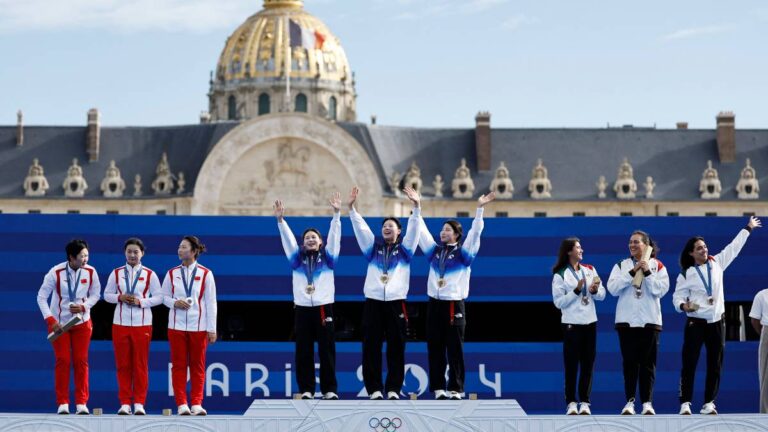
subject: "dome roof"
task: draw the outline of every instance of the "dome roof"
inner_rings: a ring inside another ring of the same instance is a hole
[[[286,64],[285,59],[289,54],[291,58],[290,73],[291,78],[302,78],[351,83],[350,70],[346,55],[337,37],[333,35],[324,23],[304,10],[302,0],[264,0],[264,9],[249,18],[235,30],[227,40],[218,62],[216,77],[216,84],[225,84],[264,79],[279,79],[285,76]],[[292,42],[290,34],[295,35]]]

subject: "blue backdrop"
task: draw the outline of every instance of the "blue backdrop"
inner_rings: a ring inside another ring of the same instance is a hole
[[[273,218],[229,217],[38,215],[0,215],[0,296],[0,323],[4,342],[0,348],[0,411],[53,412],[53,352],[45,337],[45,326],[34,298],[44,275],[51,266],[64,260],[63,245],[73,237],[82,237],[90,243],[91,263],[97,269],[104,285],[109,271],[125,262],[121,246],[128,236],[141,236],[149,251],[143,262],[160,273],[178,264],[176,249],[181,235],[197,234],[210,249],[200,260],[216,274],[219,301],[291,301],[289,270]],[[561,238],[574,235],[581,238],[586,263],[593,264],[606,282],[613,264],[626,255],[629,233],[638,228],[648,232],[661,244],[660,258],[668,268],[672,287],[662,301],[664,328],[661,338],[655,396],[657,413],[676,412],[684,316],[675,312],[670,301],[678,271],[678,254],[689,236],[705,235],[711,254],[719,252],[746,223],[746,218],[638,218],[575,218],[487,219],[480,252],[473,268],[469,301],[518,302],[551,301],[551,269]],[[561,343],[467,343],[467,392],[477,392],[481,398],[517,398],[530,413],[562,413],[564,405]],[[292,343],[221,342],[210,347],[208,357],[212,386],[204,405],[215,412],[242,413],[253,398],[272,397],[283,398],[295,391]],[[621,358],[613,325],[616,300],[610,296],[598,305],[598,352],[593,390],[593,412],[616,413],[623,405]],[[718,406],[722,412],[757,412],[757,342],[728,342]],[[726,273],[726,301],[750,301],[764,285],[766,251],[761,248],[763,233],[758,229]],[[343,218],[341,256],[336,269],[337,301],[363,301],[362,288],[366,268],[347,218]],[[113,411],[118,408],[113,349],[110,341],[94,341],[91,346],[91,406]],[[150,358],[150,412],[173,406],[168,378],[168,343],[153,341]],[[362,389],[359,343],[338,343],[337,371],[342,398],[358,398]],[[426,389],[426,348],[424,343],[409,343],[405,361],[409,364],[404,391],[419,393]],[[427,269],[423,255],[413,259],[410,301],[424,301]],[[326,234],[330,218],[287,218],[295,234],[314,226]],[[696,382],[694,405],[702,403],[704,360],[702,356]],[[443,220],[426,220],[432,233],[438,233]],[[382,219],[368,219],[375,232]],[[525,328],[509,328],[508,332],[524,332]],[[472,219],[462,219],[467,231]]]

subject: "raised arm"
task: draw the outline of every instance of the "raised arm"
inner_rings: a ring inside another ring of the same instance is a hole
[[[358,213],[354,207],[359,191],[358,187],[354,186],[350,193],[348,202],[349,214],[356,240],[361,250],[366,257],[370,260],[373,244],[374,246],[375,236],[362,216]]]
[[[281,237],[281,242],[286,256],[290,261],[299,251],[298,245],[294,236],[286,221],[284,219],[284,206],[281,200],[277,199],[274,203],[274,213],[278,222],[278,226]]]
[[[739,232],[736,236],[720,253],[715,256],[716,259],[724,270],[729,266],[738,255],[746,242],[752,230],[761,227],[761,222],[758,218],[751,216],[747,226]]]
[[[332,257],[335,262],[339,255],[340,251],[341,229],[340,213],[341,197],[339,192],[334,192],[332,196],[329,200],[329,203],[333,210],[333,215],[327,239],[326,252]]]
[[[416,248],[419,242],[420,222],[421,217],[420,212],[420,196],[415,190],[409,187],[405,187],[403,190],[408,198],[413,204],[413,209],[408,221],[405,235],[403,239],[402,244],[407,253],[411,256],[415,255]]]
[[[479,250],[480,244],[480,237],[484,227],[483,214],[484,206],[495,199],[495,192],[492,192],[486,195],[483,195],[478,198],[478,205],[475,218],[463,244],[462,243],[462,248],[471,260],[475,257]]]

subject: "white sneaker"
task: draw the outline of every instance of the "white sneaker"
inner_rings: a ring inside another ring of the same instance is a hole
[[[314,397],[313,393],[309,392],[305,392],[301,394],[301,399],[305,399],[305,400],[309,399],[313,399]]]
[[[90,413],[88,407],[84,404],[80,404],[76,405],[76,414],[79,415],[89,415]]]
[[[122,404],[117,413],[117,415],[130,415],[131,413],[130,405],[126,404]]]
[[[582,402],[579,409],[578,414],[581,415],[591,415],[590,404],[588,403]]]
[[[461,400],[462,398],[462,394],[458,392],[454,391],[451,391],[449,394],[449,399],[454,400]]]
[[[631,400],[627,402],[621,413],[621,415],[635,415],[634,399],[631,399]]]
[[[146,415],[146,413],[143,404],[137,403],[135,403],[134,406],[134,415]]]
[[[642,415],[655,415],[655,411],[653,407],[651,402],[644,402],[642,406]]]
[[[566,416],[567,415],[577,415],[578,413],[577,407],[577,403],[575,402],[570,402],[567,406]]]
[[[67,415],[70,413],[69,410],[69,405],[67,404],[60,404],[57,409],[57,414],[62,415]]]
[[[383,395],[381,391],[374,391],[370,396],[370,400],[382,400],[384,399]]]
[[[705,403],[700,411],[701,414],[706,415],[718,415],[714,402],[707,402],[709,403]]]
[[[391,391],[387,393],[387,399],[390,400],[399,400],[399,398],[400,398],[398,393],[393,391]]]
[[[690,409],[691,403],[689,402],[685,402],[681,404],[680,408],[679,415],[692,415],[691,407]]]
[[[207,411],[200,405],[192,405],[191,408],[191,414],[195,416],[205,416],[207,415]]]
[[[326,392],[323,397],[324,400],[337,400],[339,399],[338,395],[334,392]]]
[[[177,414],[180,416],[186,416],[191,415],[191,412],[188,405],[184,404],[177,407]]]
[[[439,389],[441,390],[437,390],[434,392],[436,401],[437,400],[443,400],[448,399],[448,394],[445,390]]]

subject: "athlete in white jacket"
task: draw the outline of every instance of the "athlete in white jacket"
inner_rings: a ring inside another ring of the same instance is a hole
[[[369,226],[354,207],[359,191],[355,186],[351,191],[348,204],[350,217],[357,242],[368,263],[364,289],[366,299],[363,311],[363,354],[362,363],[364,384],[371,399],[384,399],[382,392],[387,395],[387,399],[399,399],[404,377],[404,358],[408,317],[405,302],[409,289],[410,263],[418,245],[420,226],[420,198],[415,191],[406,189],[409,198],[414,204],[413,212],[409,218],[406,234],[401,242],[400,237],[402,232],[400,222],[397,218],[389,217],[384,219],[381,230],[382,240],[377,241]],[[387,344],[387,376],[384,384],[382,380],[382,347],[385,337]]]

